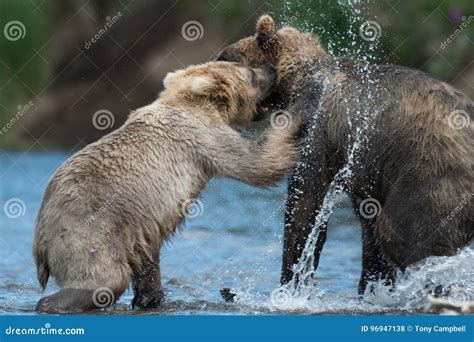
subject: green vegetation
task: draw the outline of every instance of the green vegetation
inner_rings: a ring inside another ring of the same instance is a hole
[[[336,1],[315,0],[287,1],[272,0],[273,13],[283,21],[287,21],[301,29],[316,33],[325,47],[336,55],[360,58],[366,57],[371,60],[401,64],[429,72],[448,81],[452,80],[473,61],[474,49],[474,2],[470,0],[452,0],[444,1],[438,0],[400,1],[370,1],[366,0]],[[381,27],[381,37],[372,42],[361,39],[359,29],[363,22],[374,19]],[[472,97],[474,89],[465,89]],[[451,36],[456,37],[448,44],[446,40]]]
[[[16,112],[17,106],[26,104],[31,100],[35,101],[35,96],[41,89],[41,85],[45,82],[48,72],[48,62],[42,59],[48,53],[41,49],[49,36],[49,29],[48,24],[49,20],[48,4],[44,4],[40,9],[36,9],[29,0],[3,0],[0,4],[0,26],[1,30],[0,43],[0,125],[13,115],[8,115],[9,111]],[[21,21],[23,27],[11,22],[9,33],[5,34],[5,26],[12,21]],[[15,40],[19,35],[25,34],[23,38]]]
[[[364,59],[375,62],[395,63],[421,69],[447,81],[452,82],[470,96],[474,96],[473,84],[474,28],[474,2],[470,0],[427,0],[405,1],[343,0],[271,0],[264,5],[237,0],[198,2],[187,0],[180,0],[179,11],[190,17],[199,11],[203,14],[206,26],[225,32],[229,43],[248,33],[252,30],[256,16],[262,12],[269,12],[282,22],[316,33],[327,50],[336,55]],[[15,115],[18,106],[23,106],[32,101],[37,103],[36,94],[41,93],[50,80],[60,61],[59,55],[71,52],[48,42],[53,33],[58,35],[65,14],[82,6],[81,2],[38,2],[27,0],[1,0],[0,8],[0,128]],[[380,37],[372,41],[362,38],[359,31],[362,24],[373,19],[380,27]],[[21,39],[7,39],[4,29],[13,21],[19,21],[24,26],[11,33],[25,36]],[[87,3],[103,13],[109,13],[113,4],[96,1]],[[75,49],[76,42],[69,42],[68,48]],[[77,27],[78,31],[88,32],[86,27]],[[132,0],[131,9],[139,6]],[[258,7],[260,12],[251,16]],[[0,136],[1,142],[5,136]]]

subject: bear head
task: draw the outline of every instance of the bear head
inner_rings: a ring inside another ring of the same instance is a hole
[[[267,94],[275,79],[275,69],[269,64],[263,65],[258,68],[253,68],[232,62],[224,62],[209,62],[204,64],[191,66],[185,69],[168,73],[163,82],[165,90],[160,94],[160,101],[171,106],[192,108],[209,115],[216,112],[227,123],[243,123],[259,119],[266,114],[259,103]]]
[[[217,61],[228,61],[235,62],[252,67],[258,67],[266,63],[271,63],[276,67],[277,77],[273,91],[272,97],[277,98],[287,97],[292,84],[295,84],[295,78],[300,78],[306,76],[307,72],[305,65],[315,59],[323,58],[326,54],[319,42],[318,38],[308,33],[303,33],[292,27],[284,27],[278,30],[272,17],[268,15],[263,15],[258,20],[256,26],[256,32],[254,36],[244,38],[233,44],[223,49],[216,58]]]

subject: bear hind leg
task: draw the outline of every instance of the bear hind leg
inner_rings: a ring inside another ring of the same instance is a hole
[[[86,312],[106,308],[114,304],[127,288],[131,279],[131,272],[130,268],[127,264],[110,257],[109,253],[101,253],[97,255],[90,253],[71,253],[66,249],[62,248],[51,251],[56,253],[49,258],[48,267],[57,283],[62,288],[57,292],[39,300],[37,305],[36,310],[42,312],[56,313],[73,312]],[[85,248],[77,249],[83,251]]]
[[[161,286],[161,280],[159,260],[159,250],[153,260],[145,264],[144,267],[133,276],[133,285],[134,297],[132,301],[132,307],[140,309],[155,309],[161,305],[164,295]]]

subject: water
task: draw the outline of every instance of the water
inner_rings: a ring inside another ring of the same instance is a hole
[[[375,103],[374,99],[378,86],[378,80],[370,73],[368,61],[374,60],[373,51],[377,51],[379,47],[377,39],[370,39],[372,43],[367,51],[359,49],[349,49],[343,50],[344,54],[365,61],[360,66],[362,77],[355,91],[359,96],[355,96],[355,103],[349,104],[348,98],[343,96],[339,101],[348,103],[346,114],[349,132],[354,132],[353,136],[348,137],[349,144],[347,148],[346,163],[338,172],[331,183],[320,210],[315,219],[315,223],[304,248],[300,260],[293,270],[293,278],[289,283],[273,292],[273,301],[282,302],[295,301],[304,302],[313,296],[315,289],[320,285],[314,278],[315,271],[314,266],[314,254],[320,232],[320,226],[329,219],[333,212],[337,200],[343,192],[345,184],[349,184],[353,173],[352,169],[355,163],[358,163],[357,155],[362,152],[368,141],[367,136],[370,129],[374,129],[372,122],[378,115],[382,108]],[[352,5],[360,5],[358,1],[339,2],[340,7],[348,20],[347,38],[352,42],[356,42],[355,24],[362,19],[361,8]],[[330,76],[316,76],[314,80],[322,85],[322,98],[338,92],[330,91],[326,88],[333,88],[342,91],[338,85],[334,85]],[[288,17],[289,8],[299,5],[286,0],[284,8],[283,22],[291,25],[292,17]],[[308,144],[303,151],[303,155],[311,154],[311,143],[314,132],[310,130],[308,134]],[[313,113],[315,123],[320,123],[319,117],[324,105],[320,103]],[[314,28],[305,21],[303,31],[313,32]],[[353,118],[360,121],[360,125],[354,125]],[[328,53],[334,55],[330,44]],[[313,71],[318,75],[318,70]],[[364,35],[363,30],[359,34]],[[333,40],[338,40],[337,36]],[[369,82],[372,86],[368,87]]]
[[[455,284],[460,295],[471,295],[473,290],[474,254],[470,248],[453,257],[432,258],[425,263],[408,271],[401,277],[396,292],[388,293],[382,288],[374,295],[359,301],[357,294],[357,285],[360,272],[361,255],[360,228],[345,198],[339,196],[328,229],[328,236],[316,275],[318,285],[310,299],[303,300],[289,297],[279,301],[270,295],[278,286],[281,262],[285,184],[266,190],[257,189],[234,181],[212,180],[201,197],[202,207],[201,215],[188,221],[165,247],[162,256],[162,279],[167,298],[162,308],[149,314],[325,314],[405,314],[422,312],[429,283],[446,285]],[[12,198],[20,200],[17,213],[8,212],[10,219],[4,210],[0,209],[0,314],[33,314],[37,300],[42,296],[36,278],[31,249],[34,221],[47,180],[67,156],[63,153],[16,153],[0,150],[0,206]],[[129,306],[133,295],[128,290],[114,308],[103,313],[137,314]],[[235,303],[225,303],[218,290],[228,287],[237,295]],[[51,280],[45,294],[52,293],[58,289]]]

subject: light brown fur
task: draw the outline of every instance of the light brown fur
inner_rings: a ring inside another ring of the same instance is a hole
[[[38,302],[38,311],[82,311],[97,308],[92,301],[93,290],[103,287],[113,290],[115,301],[134,279],[135,296],[133,304],[141,308],[157,307],[161,299],[159,260],[160,247],[175,231],[184,218],[186,201],[198,197],[205,184],[213,177],[230,177],[255,186],[269,186],[280,180],[295,163],[293,136],[297,128],[295,124],[285,130],[267,129],[263,142],[255,142],[242,138],[228,123],[252,121],[258,102],[271,82],[271,76],[263,68],[254,70],[223,62],[214,62],[171,73],[164,79],[165,89],[155,102],[134,112],[123,126],[72,156],[58,169],[46,189],[37,220],[33,249],[40,286],[44,289],[51,274],[63,290]]]

